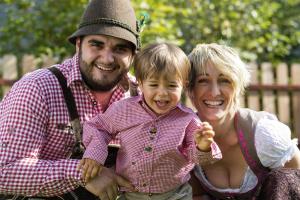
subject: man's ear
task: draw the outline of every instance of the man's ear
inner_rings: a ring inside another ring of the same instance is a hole
[[[81,45],[81,41],[80,37],[77,37],[76,40],[76,53],[79,53],[80,45]]]

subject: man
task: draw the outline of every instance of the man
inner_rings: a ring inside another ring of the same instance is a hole
[[[77,168],[79,159],[69,159],[76,143],[76,139],[70,119],[63,93],[57,78],[47,69],[42,69],[25,76],[13,86],[9,93],[5,96],[0,105],[0,193],[3,199],[13,198],[18,199],[37,199],[45,199],[53,197],[49,199],[91,199],[91,194],[82,189],[76,193],[70,191],[83,187],[101,199],[116,199],[118,185],[126,187],[131,187],[130,183],[115,174],[109,168],[104,168],[97,177],[86,183],[82,180],[81,173]],[[125,97],[126,87],[120,83],[126,83],[126,76],[135,53],[139,46],[139,33],[134,12],[129,0],[91,0],[83,15],[78,29],[69,37],[69,41],[76,46],[76,54],[71,58],[56,66],[66,78],[67,85],[73,94],[81,125],[100,112],[104,112],[110,104]]]

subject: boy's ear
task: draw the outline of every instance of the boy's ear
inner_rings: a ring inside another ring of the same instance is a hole
[[[138,85],[141,86],[142,85],[142,81],[141,80],[137,80]]]

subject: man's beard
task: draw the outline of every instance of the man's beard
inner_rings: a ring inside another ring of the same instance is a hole
[[[80,70],[82,77],[82,78],[85,83],[91,90],[96,91],[102,92],[109,91],[115,87],[120,81],[126,72],[126,71],[119,72],[119,74],[114,78],[116,79],[110,80],[108,79],[96,80],[92,78],[92,70],[96,64],[93,62],[89,64],[82,60],[81,49],[79,52],[79,60]],[[105,76],[107,75],[102,75]]]

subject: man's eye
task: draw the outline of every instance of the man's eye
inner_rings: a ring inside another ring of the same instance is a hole
[[[102,43],[96,42],[90,42],[90,45],[94,47],[101,47],[102,45]]]
[[[130,49],[128,47],[124,47],[122,46],[120,47],[116,47],[115,52],[118,53],[127,53]]]
[[[150,87],[157,87],[159,85],[155,84],[149,84]]]

